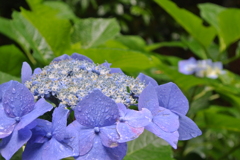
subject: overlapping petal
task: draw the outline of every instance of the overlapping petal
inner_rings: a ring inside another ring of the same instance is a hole
[[[5,138],[0,142],[0,152],[3,157],[7,160],[9,160],[14,154],[16,152],[29,140],[32,134],[32,133],[28,128],[24,128],[24,129],[17,131],[19,130],[14,130],[12,134]]]
[[[102,144],[107,147],[113,148],[119,145],[118,144],[117,142],[120,137],[116,129],[116,125],[113,125],[109,126],[101,127],[100,130],[99,136],[101,139]]]
[[[189,107],[189,104],[187,99],[178,87],[177,85],[171,82],[169,83],[165,83],[167,84],[160,85],[156,87],[157,96],[158,96],[159,105],[170,110],[175,112],[178,113],[185,115],[188,111]]]
[[[142,73],[141,73],[136,77],[138,78],[147,85],[150,83],[154,86],[158,86],[158,83],[152,78]]]
[[[100,91],[98,90],[94,90],[93,92],[83,98],[74,109],[76,118],[79,123],[85,126],[92,127],[99,127],[111,125],[115,123],[117,119],[119,114],[117,105],[113,100],[106,96]]]
[[[82,156],[76,157],[76,160],[91,160],[95,159],[104,160],[122,160],[123,158],[126,154],[127,148],[127,144],[125,143],[120,144],[116,147],[114,148],[110,148],[103,146],[101,141],[100,137],[95,137],[93,146],[91,150],[86,154]]]

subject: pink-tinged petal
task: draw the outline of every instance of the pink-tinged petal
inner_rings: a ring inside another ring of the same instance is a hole
[[[135,139],[138,138],[139,135],[142,134],[143,130],[144,132],[144,127],[140,127],[136,128],[130,126],[126,123],[124,123],[118,122],[117,125],[117,131],[120,136],[120,139],[117,141],[120,143],[127,142]]]
[[[158,86],[158,83],[152,78],[142,73],[140,73],[137,78],[139,79],[147,85],[150,83],[154,86]]]
[[[2,156],[7,160],[9,160],[14,154],[16,152],[29,140],[32,134],[30,130],[28,129],[24,129],[17,131],[18,130],[14,130],[12,134],[5,138],[0,142],[0,151]]]
[[[133,127],[143,127],[147,125],[151,122],[152,118],[152,114],[151,113],[148,109],[144,108],[143,107],[141,111],[137,111],[129,109],[128,109],[126,114],[124,118],[125,122],[126,120],[128,124]]]
[[[177,113],[183,114],[184,116],[188,112],[189,106],[188,100],[187,99],[178,87],[177,85],[171,82],[156,87],[157,94],[160,106],[168,109]]]
[[[157,115],[153,117],[153,122],[160,127],[163,131],[168,132],[173,132],[178,130],[179,126],[179,118],[176,114],[165,108],[161,107],[160,108],[159,106],[160,110]]]
[[[121,103],[117,103],[117,104],[119,111],[119,115],[120,117],[125,116],[125,115],[127,111],[127,109],[125,105]]]
[[[119,144],[117,147],[113,148],[104,147],[102,144],[101,139],[97,136],[94,140],[94,144],[92,149],[86,154],[82,156],[77,157],[76,160],[122,160],[126,154],[127,150],[127,144],[125,143]]]
[[[139,97],[138,104],[138,106],[139,110],[143,110],[141,109],[146,108],[151,111],[151,112],[153,116],[157,114],[156,113],[159,109],[158,99],[157,94],[155,90],[155,87],[151,84],[149,83],[147,87],[143,90]]]
[[[119,68],[111,68],[110,74],[115,73],[123,73],[124,75],[124,72]]]
[[[16,81],[9,81],[11,82],[7,82],[10,84],[8,88],[3,96],[2,103],[6,113],[9,117],[21,117],[26,114],[32,111],[34,107],[34,98],[31,92],[22,84]]]
[[[21,118],[19,123],[17,124],[15,129],[18,130],[23,128],[29,124],[34,120],[45,113],[51,110],[54,107],[51,104],[44,100],[46,99],[42,98],[41,99],[37,101],[34,108],[31,112],[27,114],[22,117]]]
[[[32,74],[32,70],[30,66],[27,62],[23,62],[23,64],[21,70],[21,79],[22,83],[24,83],[29,80],[31,79]]]
[[[66,107],[65,105],[61,105],[54,109],[54,111],[52,117],[52,133],[54,137],[55,138],[59,141],[63,140],[64,138],[65,133],[66,131],[67,119],[69,112],[69,111]]]
[[[184,115],[178,114],[179,116],[180,126],[178,130],[179,134],[179,140],[188,140],[196,137],[202,134],[201,130],[198,127],[192,120]]]
[[[93,61],[89,58],[83,55],[77,53],[73,53],[71,56],[71,58],[81,61],[83,60],[93,63]]]
[[[4,109],[1,103],[0,104],[0,138],[4,138],[10,135],[13,131],[15,127],[16,123],[15,119],[7,116],[5,113]]]
[[[38,68],[34,69],[33,75],[40,74],[42,72],[41,68]]]
[[[178,132],[176,131],[172,133],[164,132],[160,127],[153,123],[150,123],[149,125],[144,128],[151,132],[155,134],[157,136],[163,139],[167,142],[175,149],[177,148],[177,144],[179,136]]]
[[[117,140],[118,141],[120,137],[118,133],[117,134],[116,125],[113,125],[111,126],[102,127],[101,126],[99,135],[101,139],[103,145],[107,147],[113,148],[117,146],[118,146]]]
[[[57,57],[52,60],[52,62],[56,61],[56,62],[69,59],[73,59],[69,56],[70,55],[64,54],[61,56]]]
[[[116,103],[110,98],[104,95],[101,91],[97,90],[94,90],[93,92],[83,98],[77,105],[74,109],[74,113],[77,121],[81,124],[88,127],[98,127],[107,126],[111,125],[115,123],[119,115],[118,107]]]

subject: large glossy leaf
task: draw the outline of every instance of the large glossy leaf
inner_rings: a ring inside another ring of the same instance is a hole
[[[221,51],[225,50],[230,44],[234,42],[240,38],[240,23],[238,19],[239,19],[240,13],[240,9],[229,9],[216,5],[209,3],[205,3],[207,4],[203,4],[199,5],[199,7],[201,11],[201,16],[210,24],[215,27],[218,33],[219,38],[220,42],[220,47]]]
[[[113,64],[112,65],[111,67],[116,68],[120,68],[124,71],[129,72],[140,72],[147,69],[158,66],[160,62],[156,57],[149,55],[148,56],[141,52],[134,51],[130,50],[117,49],[109,48],[93,48],[89,49],[74,49],[68,52],[70,55],[74,52],[76,52],[87,56],[92,59],[95,63],[102,63],[106,61]]]
[[[124,160],[174,160],[172,154],[172,150],[170,146],[163,140],[151,133],[145,130],[143,134],[138,138],[128,143],[128,151],[126,157],[125,156]]]
[[[158,4],[174,18],[184,29],[188,32],[197,40],[204,46],[207,47],[212,41],[216,34],[216,30],[212,27],[211,26],[207,27],[203,25],[203,21],[198,17],[190,12],[184,9],[182,9],[177,6],[172,1],[168,0],[155,0]]]
[[[24,61],[28,61],[24,54],[15,46],[13,45],[5,45],[0,47],[0,57],[1,55],[0,64],[0,71],[4,72],[11,75],[20,77],[20,75],[22,64]]]
[[[0,71],[0,84],[4,83],[8,81],[13,80],[20,81],[20,78],[13,76],[10,75],[6,73]]]
[[[85,19],[75,20],[74,28],[74,32],[72,34],[72,42],[75,43],[80,42],[82,47],[84,48],[88,48],[97,46],[103,43],[117,35],[120,31],[120,28],[116,20],[114,19],[110,19],[92,18],[88,18],[90,19]]]

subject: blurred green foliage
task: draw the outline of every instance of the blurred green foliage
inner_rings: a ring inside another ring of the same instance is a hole
[[[125,159],[144,159],[153,160],[157,159],[168,160],[174,159],[181,160],[191,160],[195,159],[206,160],[235,160],[240,159],[240,140],[239,136],[240,130],[240,76],[228,70],[217,79],[199,78],[192,75],[184,75],[178,72],[178,62],[181,58],[173,56],[168,56],[157,53],[153,51],[162,47],[178,47],[190,50],[199,59],[211,59],[214,61],[221,61],[226,65],[240,57],[240,21],[238,20],[240,15],[240,9],[226,8],[210,3],[204,3],[199,5],[200,17],[187,10],[180,8],[176,4],[169,0],[155,0],[155,4],[165,10],[188,34],[182,34],[178,41],[170,41],[148,44],[144,39],[139,36],[121,35],[120,30],[127,30],[129,26],[124,25],[124,19],[130,21],[133,17],[122,12],[123,4],[128,5],[131,13],[135,16],[140,16],[142,20],[147,26],[150,22],[152,11],[150,7],[146,9],[147,3],[130,0],[121,0],[120,3],[109,3],[109,5],[97,6],[96,0],[76,0],[63,2],[57,1],[27,0],[29,6],[31,10],[21,8],[20,12],[14,11],[11,19],[0,17],[0,33],[13,40],[15,44],[0,46],[0,52],[1,56],[0,63],[0,83],[8,81],[12,79],[16,80],[20,80],[20,73],[22,62],[27,60],[33,68],[42,67],[47,64],[55,57],[64,54],[71,54],[76,52],[87,56],[97,63],[103,63],[106,59],[114,67],[120,67],[127,75],[136,76],[140,71],[154,78],[161,84],[171,81],[177,84],[185,94],[190,103],[190,110],[188,114],[200,127],[204,135],[188,141],[179,142],[178,149],[173,151],[166,143],[160,140],[156,140],[154,136],[147,132],[134,141],[129,143],[129,148],[128,153]],[[118,21],[114,18],[78,18],[75,14],[74,5],[80,3],[82,9],[78,14],[83,13],[90,5],[96,8],[99,15],[103,15],[109,13],[113,8],[121,19]],[[239,42],[234,51],[234,55],[229,56],[228,49],[230,45]]]

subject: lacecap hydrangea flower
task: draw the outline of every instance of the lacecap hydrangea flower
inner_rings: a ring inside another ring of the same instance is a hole
[[[178,68],[179,72],[187,75],[191,74],[195,74],[198,77],[205,77],[213,79],[219,78],[217,77],[221,74],[223,74],[226,72],[223,70],[223,66],[221,62],[211,62],[213,61],[209,59],[205,60],[196,60],[196,59],[192,57],[187,60],[183,60],[179,61],[178,66]]]
[[[71,55],[63,55],[54,59],[50,64],[42,69],[38,68],[33,71],[30,66],[24,61],[22,71],[22,83],[14,82],[25,89],[18,89],[17,87],[9,85],[12,81],[0,85],[0,115],[9,118],[0,124],[0,135],[2,139],[0,146],[1,153],[6,159],[10,159],[11,157],[21,146],[26,145],[22,158],[25,160],[47,159],[56,160],[68,157],[73,157],[78,160],[87,160],[91,159],[108,160],[119,160],[123,159],[127,151],[127,142],[138,138],[146,129],[169,143],[172,147],[177,148],[177,144],[178,140],[187,140],[199,136],[201,132],[194,122],[186,116],[189,106],[186,98],[178,87],[173,83],[169,83],[160,85],[152,78],[141,73],[135,78],[126,75],[118,68],[110,68],[111,64],[107,62],[100,64],[94,64],[92,60],[85,56],[75,53]],[[16,102],[10,98],[14,95],[13,88],[15,88],[18,94],[27,97],[31,97],[31,101],[21,101],[20,97]],[[38,117],[51,109],[52,118],[48,119],[41,119],[48,116]],[[21,140],[17,139],[18,134],[24,134],[24,138]],[[15,143],[17,147],[12,151],[9,145],[13,146]],[[130,106],[137,106],[138,110],[130,109]],[[27,122],[24,121],[28,114],[30,118]],[[18,106],[32,106],[22,109]],[[42,110],[38,109],[40,105]]]

